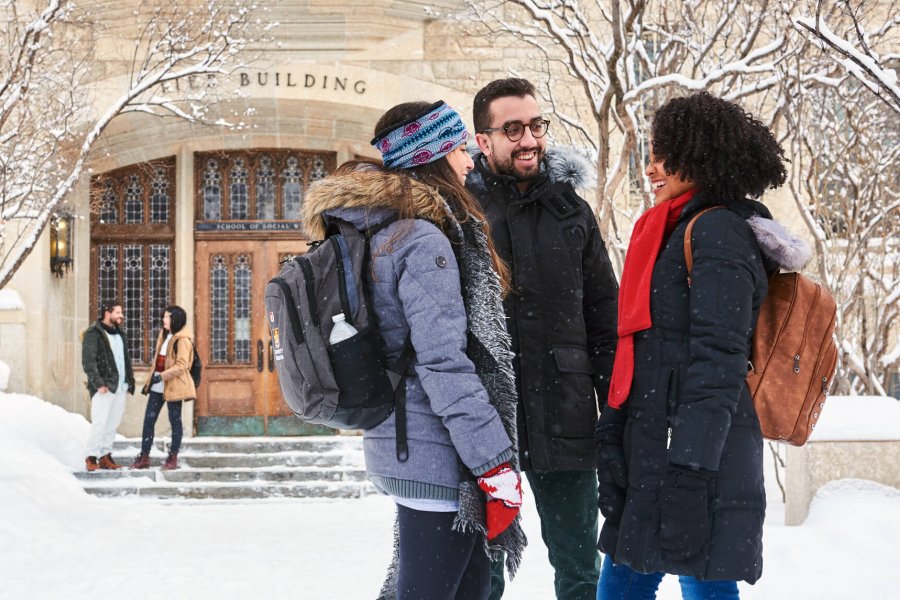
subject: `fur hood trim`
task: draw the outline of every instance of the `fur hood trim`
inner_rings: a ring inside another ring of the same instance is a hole
[[[343,209],[354,208],[398,210],[403,206],[402,198],[407,192],[412,196],[414,215],[436,223],[440,222],[447,216],[444,199],[437,190],[402,174],[379,171],[361,171],[342,176],[325,178],[311,185],[303,205],[302,216],[305,230],[310,239],[324,239],[326,229],[323,213]]]
[[[774,220],[754,215],[747,220],[764,254],[779,265],[782,270],[793,272],[801,270],[812,257],[812,252],[810,247],[805,241],[786,230],[781,224]]]
[[[546,149],[542,166],[542,171],[546,173],[551,183],[567,183],[577,189],[592,188],[596,183],[596,171],[589,159],[581,150],[571,146],[554,146]],[[486,187],[483,176],[477,167],[467,177],[467,185],[471,185],[477,188],[485,189]],[[477,166],[485,159],[483,153],[473,144],[470,148],[470,154]]]
[[[545,162],[549,178],[553,182],[565,182],[577,189],[589,188],[596,185],[596,170],[588,158],[577,148],[569,146],[561,146],[552,148],[548,148],[545,154]]]

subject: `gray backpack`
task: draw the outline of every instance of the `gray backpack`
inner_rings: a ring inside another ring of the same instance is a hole
[[[296,415],[305,421],[341,429],[368,429],[382,422],[397,406],[398,456],[405,453],[405,385],[400,385],[414,353],[408,339],[402,356],[395,365],[388,366],[382,353],[382,344],[370,306],[370,295],[363,275],[370,267],[369,238],[391,222],[361,232],[344,220],[330,218],[326,240],[312,243],[308,252],[287,262],[279,274],[267,284],[265,294],[267,318],[273,344],[276,369],[284,400]],[[332,317],[342,312],[347,322],[358,331],[351,337],[329,346],[329,339],[333,325]]]

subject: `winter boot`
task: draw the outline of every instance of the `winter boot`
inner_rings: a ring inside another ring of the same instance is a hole
[[[130,468],[134,470],[137,469],[147,469],[150,467],[150,463],[149,454],[141,453],[134,460]]]
[[[110,452],[109,454],[103,456],[99,459],[98,464],[99,468],[107,470],[113,470],[122,468],[122,465],[117,464],[113,459]]]
[[[94,456],[88,456],[85,461],[86,465],[86,471],[91,472],[95,471],[99,469],[97,458]]]
[[[162,464],[161,470],[173,470],[177,469],[177,453],[169,453],[167,458],[163,465]]]

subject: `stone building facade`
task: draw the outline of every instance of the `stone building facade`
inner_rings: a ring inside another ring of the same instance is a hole
[[[216,128],[133,113],[116,118],[95,146],[89,168],[67,200],[67,209],[74,215],[73,268],[59,278],[49,271],[49,228],[7,288],[21,296],[21,308],[0,309],[0,358],[12,367],[8,391],[33,393],[68,410],[88,415],[89,403],[81,367],[80,334],[96,316],[100,302],[116,297],[124,304],[129,350],[140,386],[147,375],[163,307],[174,303],[186,308],[205,369],[199,397],[192,405],[195,434],[283,435],[304,432],[280,399],[263,311],[263,288],[285,258],[304,251],[306,243],[297,214],[306,188],[347,159],[378,156],[369,144],[376,120],[391,106],[408,100],[446,100],[470,120],[472,94],[488,80],[515,72],[518,51],[493,47],[491,38],[463,41],[456,21],[448,15],[462,6],[455,0],[421,3],[402,0],[373,0],[368,2],[282,1],[266,17],[278,22],[269,41],[254,48],[254,63],[214,82],[241,95],[218,106],[223,116],[252,110],[241,129]],[[81,4],[108,27],[96,42],[96,79],[91,86],[97,103],[118,92],[131,64],[125,58],[136,36],[130,16],[139,2],[96,1]],[[120,433],[138,435],[145,402],[140,394],[130,399]],[[183,81],[174,94],[207,82]]]
[[[478,26],[455,18],[462,0],[438,0],[424,4],[408,0],[331,1],[287,0],[272,7],[266,17],[279,23],[268,42],[252,45],[253,64],[214,82],[241,95],[218,106],[223,118],[251,110],[240,129],[217,128],[134,113],[115,119],[94,148],[90,166],[68,198],[66,208],[74,215],[73,268],[59,278],[50,272],[49,229],[7,288],[21,296],[21,304],[0,301],[0,358],[12,368],[8,391],[33,393],[76,413],[90,413],[81,365],[80,334],[96,316],[99,302],[115,297],[124,303],[130,350],[139,382],[146,378],[163,307],[175,303],[186,309],[205,368],[199,399],[187,406],[197,434],[282,435],[305,431],[282,403],[270,357],[268,333],[263,314],[263,288],[284,259],[307,248],[297,213],[307,187],[347,159],[378,156],[369,143],[376,120],[392,105],[411,100],[445,100],[462,112],[471,127],[471,98],[488,80],[515,75],[528,77],[537,62],[533,47],[519,46],[492,34],[470,35]],[[92,89],[97,105],[120,91],[129,68],[128,51],[134,44],[133,14],[138,0],[94,0],[79,4],[108,26],[95,42],[97,61]],[[121,433],[139,435],[145,401],[141,395],[130,398]],[[799,224],[786,196],[768,198],[780,220]],[[207,81],[186,81],[169,93],[189,92]]]

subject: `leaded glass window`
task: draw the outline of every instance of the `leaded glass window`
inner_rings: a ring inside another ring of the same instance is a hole
[[[100,223],[117,223],[118,203],[119,200],[116,187],[116,181],[109,179],[103,182],[103,190],[101,198],[101,205],[99,219]]]
[[[140,319],[145,315],[144,308],[143,279],[144,270],[143,263],[144,248],[140,245],[129,244],[124,247],[124,275],[123,282],[124,286],[123,311],[130,324],[134,323],[135,327],[127,327],[127,342],[130,356],[138,358],[139,363],[148,363],[148,358],[145,353],[144,342],[144,329],[139,322],[135,323],[131,320],[136,318]]]
[[[203,174],[202,194],[203,216],[203,220],[216,221],[221,220],[222,216],[222,199],[221,176],[219,169],[219,163],[216,159],[210,158],[206,162]]]
[[[275,220],[275,174],[272,157],[268,155],[262,155],[259,161],[259,165],[256,175],[256,218],[260,220]]]
[[[125,190],[125,222],[129,224],[134,224],[143,223],[143,189],[140,176],[136,173],[129,175],[127,186]]]
[[[234,162],[234,166],[231,171],[230,176],[230,215],[232,220],[244,220],[248,218],[249,199],[248,186],[248,172],[243,158],[237,158]]]
[[[327,176],[328,173],[325,162],[321,157],[316,157],[313,161],[312,171],[310,175],[310,182],[316,181],[322,179]]]
[[[229,272],[225,256],[216,254],[212,259],[210,271],[210,355],[212,363],[226,363],[228,359],[228,324],[229,302]]]
[[[170,204],[169,190],[171,186],[171,182],[168,171],[162,167],[158,167],[154,169],[154,174],[151,186],[150,204],[151,220],[152,223],[167,223]]]
[[[170,245],[152,244],[150,248],[149,283],[149,298],[150,334],[162,328],[162,314],[166,307],[170,305],[171,298],[169,281],[171,249]],[[155,343],[155,338],[152,334],[150,342]]]
[[[300,160],[295,156],[288,156],[285,167],[281,174],[283,182],[283,213],[285,219],[299,219],[301,203],[304,195],[303,178],[303,171],[300,166]]]
[[[197,166],[196,179],[198,192],[197,201],[197,218],[201,221],[283,220],[290,221],[299,221],[303,197],[310,183],[327,176],[334,168],[334,154],[316,154],[292,150],[266,150],[262,151],[227,151],[212,153],[197,153],[195,160]]]
[[[99,257],[98,263],[97,290],[97,306],[119,299],[118,290],[118,245],[102,245],[97,248]]]
[[[234,340],[234,361],[240,363],[249,363],[251,356],[250,303],[251,289],[251,267],[248,256],[242,255],[237,257],[234,268],[234,311],[233,318]]]
[[[122,168],[93,177],[91,184],[92,210],[91,233],[91,305],[94,314],[101,303],[117,300],[122,303],[125,316],[126,346],[133,364],[142,365],[152,362],[157,332],[161,326],[162,310],[173,302],[174,265],[172,261],[175,229],[175,159],[169,158]]]

